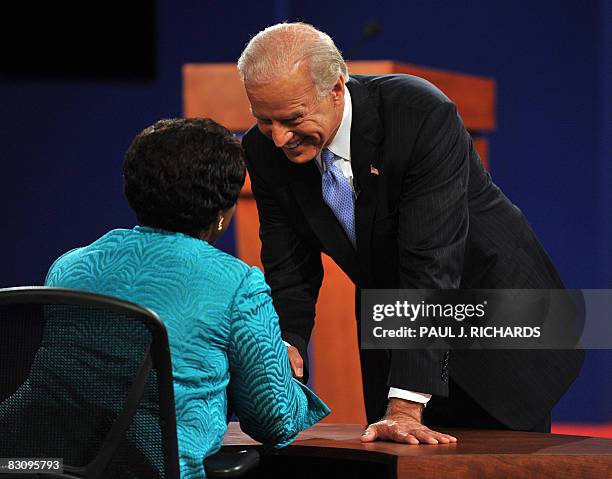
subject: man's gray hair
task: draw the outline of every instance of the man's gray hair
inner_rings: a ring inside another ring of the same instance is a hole
[[[340,52],[329,35],[316,29],[311,24],[299,23],[282,23],[271,26],[261,31],[251,39],[240,56],[237,65],[240,77],[245,84],[265,84],[281,78],[303,64],[308,66],[319,100],[329,93],[341,75],[348,81],[348,69]]]

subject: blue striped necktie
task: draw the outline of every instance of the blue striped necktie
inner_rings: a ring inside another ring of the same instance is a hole
[[[344,176],[341,171],[334,163],[337,158],[329,149],[323,149],[321,153],[321,158],[324,165],[324,171],[322,175],[322,193],[324,201],[332,210],[345,231],[354,247],[356,246],[354,203],[352,187]]]

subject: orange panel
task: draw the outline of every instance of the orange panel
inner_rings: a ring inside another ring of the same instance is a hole
[[[256,203],[254,197],[241,197],[238,202],[237,209],[235,215],[235,222],[237,253],[238,257],[248,264],[258,266],[263,272],[263,268],[260,260],[261,244],[258,233],[259,228],[259,224]]]
[[[324,256],[323,261],[325,272],[325,280],[321,289],[316,310],[316,322],[311,343],[311,366],[315,391],[328,405],[332,412],[323,422],[332,423],[365,424],[366,420],[363,398],[354,303],[355,288],[352,282],[329,257]]]
[[[380,74],[403,73],[415,75],[428,80],[439,88],[455,103],[467,129],[471,131],[491,131],[495,129],[496,122],[495,115],[495,105],[496,85],[493,79],[406,64],[390,61],[348,61],[349,73],[360,74]]]
[[[482,162],[486,170],[489,170],[489,148],[488,139],[481,137],[473,137],[474,146],[479,155]]]
[[[242,83],[239,77],[235,64],[223,63],[225,64],[187,64],[183,66],[183,108],[185,117],[208,117],[220,123],[232,131],[245,131],[255,122],[250,112],[250,106]]]

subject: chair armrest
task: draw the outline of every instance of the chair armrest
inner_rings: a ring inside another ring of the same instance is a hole
[[[259,464],[260,456],[257,450],[250,449],[235,451],[219,451],[203,460],[207,478],[231,478],[238,477],[255,468]]]

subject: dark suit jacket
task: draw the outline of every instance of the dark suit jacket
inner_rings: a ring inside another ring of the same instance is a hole
[[[313,324],[317,297],[322,278],[321,252],[328,254],[360,288],[563,288],[562,281],[520,210],[507,199],[485,171],[452,101],[427,81],[410,75],[354,76],[347,83],[352,99],[351,160],[357,197],[355,207],[357,247],[355,252],[337,219],[321,198],[321,175],[314,161],[294,165],[254,126],[243,139],[252,187],[258,206],[262,244],[262,259],[285,339],[305,354]],[[387,386],[447,396],[449,375],[490,414],[514,429],[528,429],[548,412],[578,374],[583,358],[582,351],[407,351],[395,350],[388,352],[361,351],[367,413],[370,419],[383,414]],[[371,165],[377,169],[380,175],[371,174]]]

